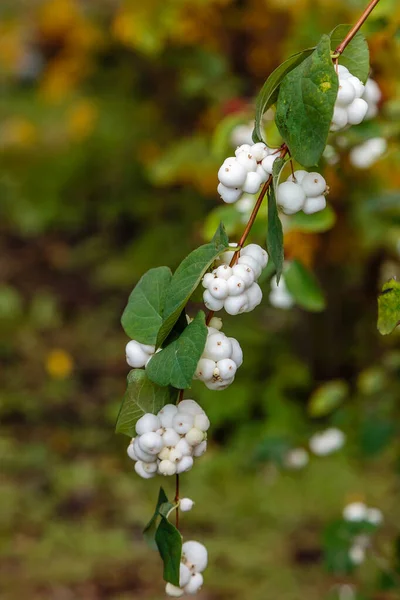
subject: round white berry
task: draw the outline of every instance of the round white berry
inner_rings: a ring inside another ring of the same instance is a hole
[[[186,433],[185,438],[189,445],[191,446],[195,446],[199,444],[203,441],[204,437],[204,432],[200,430],[195,427],[193,427]]]
[[[149,432],[144,434],[139,437],[139,445],[142,450],[150,454],[158,454],[164,446],[161,436],[154,432]]]
[[[198,429],[203,432],[205,432],[209,429],[210,425],[210,422],[208,418],[205,414],[200,414],[202,415],[196,415],[194,421],[194,427]],[[227,360],[231,360],[229,359],[224,359]]]
[[[235,361],[230,358],[226,358],[221,360],[217,362],[217,366],[219,370],[219,374],[221,378],[225,380],[235,376],[237,368]],[[196,420],[194,425],[197,426]]]
[[[218,179],[224,186],[232,188],[242,187],[245,182],[247,174],[248,174],[245,168],[235,159],[229,162],[225,161],[218,171]]]
[[[181,412],[186,413],[191,415],[204,414],[204,410],[202,408],[197,402],[192,399],[183,399],[178,405],[178,412]]]
[[[183,435],[185,434],[193,427],[194,419],[193,415],[179,412],[174,416],[172,425],[174,429],[178,434]]]
[[[233,275],[244,281],[246,288],[250,287],[253,282],[254,282],[256,277],[255,273],[252,268],[248,265],[242,264],[236,264],[232,269]]]
[[[261,275],[262,269],[262,267],[259,261],[249,255],[242,255],[242,253],[238,260],[238,264],[243,264],[248,266],[251,267],[255,275],[255,278],[257,278]]]
[[[245,168],[247,172],[255,171],[257,167],[257,162],[254,157],[250,153],[242,152],[240,153],[239,153],[237,157],[237,161]]]
[[[222,309],[224,305],[224,301],[222,300],[217,299],[213,297],[208,289],[206,289],[203,294],[203,300],[205,305],[208,309],[213,311],[217,311]]]
[[[220,300],[224,300],[229,294],[227,281],[225,279],[216,277],[211,284],[208,289],[213,298]]]
[[[319,196],[325,192],[326,188],[326,182],[323,176],[318,173],[314,172],[309,172],[303,179],[301,185],[307,197],[315,197]]]
[[[161,424],[159,419],[155,414],[147,413],[141,417],[137,422],[135,428],[136,432],[139,436],[149,432],[156,432],[160,428]]]
[[[326,207],[326,199],[324,195],[319,195],[321,196],[307,198],[303,206],[303,210],[305,214],[313,214],[322,210]]]
[[[230,266],[223,264],[225,265],[220,265],[215,271],[215,275],[219,278],[226,280],[230,279],[229,278],[232,274],[232,269]]]
[[[158,413],[158,417],[160,421],[163,428],[170,428],[172,425],[172,420],[174,416],[177,412],[178,410],[175,404],[166,404]]]
[[[370,524],[375,525],[380,525],[383,521],[383,515],[381,510],[377,508],[368,508],[366,512],[366,519]]]
[[[337,131],[344,128],[348,123],[348,106],[347,108],[337,105],[335,105],[333,113],[332,120],[330,128],[331,131]]]
[[[169,476],[174,475],[177,471],[177,469],[176,464],[169,460],[162,460],[158,466],[158,470],[159,474],[161,474],[165,476]]]
[[[222,391],[224,390],[232,384],[234,380],[234,376],[230,378],[226,379],[220,379],[214,380],[207,382],[205,382],[206,387],[211,390],[218,391]]]
[[[135,471],[138,475],[144,479],[149,479],[155,476],[156,472],[148,472],[144,467],[145,463],[141,461],[137,461],[134,466]]]
[[[226,299],[224,303],[225,311],[229,314],[233,316],[247,311],[249,304],[248,299],[246,291],[238,296],[231,296]]]
[[[146,354],[150,355],[155,353],[155,347],[154,345],[150,345],[139,343],[139,344],[141,348]]]
[[[306,170],[297,170],[287,178],[287,182],[288,181],[296,183],[301,184],[303,179],[308,173]]]
[[[185,593],[184,590],[179,587],[175,586],[172,584],[168,582],[169,583],[166,583],[165,591],[168,596],[173,597],[179,598],[180,597]]]
[[[157,460],[157,456],[155,454],[151,454],[147,452],[142,449],[139,443],[140,437],[136,437],[133,443],[133,451],[135,455],[136,455],[138,460],[149,463]]]
[[[232,353],[230,358],[236,363],[237,368],[238,368],[242,365],[243,361],[243,352],[239,343],[235,338],[232,337],[228,339],[231,341],[232,347]]]
[[[214,273],[206,273],[203,277],[202,282],[202,286],[207,289],[208,289],[211,284],[212,286],[212,283],[216,277]]]
[[[232,204],[238,201],[242,193],[242,189],[239,187],[228,187],[219,182],[217,187],[217,191],[224,202],[228,204]]]
[[[358,124],[362,122],[366,114],[368,109],[368,105],[366,101],[361,98],[356,98],[349,106],[347,110],[348,120],[350,124],[354,125]]]
[[[230,296],[235,296],[241,294],[246,288],[245,282],[240,278],[234,275],[232,275],[227,282],[228,286],[229,297]]]
[[[340,77],[346,76],[347,73],[349,77],[350,76],[349,71],[344,65],[339,64],[337,67],[337,72]]]
[[[183,458],[183,456],[190,456],[192,455],[193,449],[188,443],[185,438],[182,438],[175,447],[175,449],[181,453]]]
[[[369,77],[366,83],[363,95],[363,99],[367,101],[367,103],[372,103],[376,104],[380,102],[382,95],[381,91],[376,81],[370,78]]]
[[[140,368],[144,367],[149,357],[147,353],[143,350],[138,342],[132,339],[126,346],[126,358],[128,365],[134,368]]]
[[[184,590],[185,594],[194,595],[199,591],[203,584],[203,576],[198,572],[193,572],[190,580],[184,588]]]
[[[215,361],[205,358],[201,358],[198,363],[195,373],[195,377],[202,381],[206,381],[212,379],[215,366]]]
[[[194,447],[193,448],[193,456],[195,457],[199,457],[203,455],[206,452],[207,448],[207,441],[205,440],[204,439],[201,443]]]
[[[176,473],[179,474],[184,472],[188,472],[192,467],[194,462],[192,456],[183,456],[181,460],[176,464]]]
[[[356,90],[352,82],[347,79],[339,79],[339,85],[337,98],[336,102],[342,106],[347,106],[355,99],[356,95]]]
[[[237,158],[239,154],[244,152],[249,153],[252,145],[245,143],[238,146],[235,151],[235,155]]]
[[[262,167],[265,171],[267,174],[272,175],[273,169],[273,165],[275,161],[279,156],[279,153],[275,154],[273,154],[269,155],[263,159],[262,163]]]
[[[254,194],[257,193],[261,185],[262,181],[262,180],[259,174],[255,172],[248,172],[245,181],[242,186],[243,191],[250,194]]]
[[[365,87],[363,83],[356,77],[351,75],[351,76],[347,78],[347,82],[351,83],[353,86],[355,90],[355,94],[356,98],[361,98],[364,92]]]
[[[249,304],[249,311],[252,310],[261,303],[263,295],[260,287],[255,281],[246,292],[248,298]]]
[[[277,201],[278,203],[286,214],[293,214],[299,211],[302,207],[306,198],[305,193],[300,184],[289,181],[279,184],[277,192]]]
[[[267,265],[268,261],[268,255],[266,251],[260,246],[256,244],[249,244],[241,250],[240,256],[250,256],[256,260],[263,268]]]
[[[171,448],[177,445],[180,439],[180,438],[179,434],[175,431],[175,429],[171,427],[172,428],[166,428],[166,429],[162,437],[163,442],[165,446]]]
[[[258,162],[261,161],[268,155],[269,151],[268,147],[262,142],[257,142],[251,146],[250,151],[253,156]]]
[[[193,500],[189,498],[181,498],[179,503],[179,507],[182,512],[187,512],[191,510],[195,504]],[[181,582],[180,583],[182,586]]]
[[[166,446],[164,446],[158,455],[158,459],[162,461],[163,460],[169,460],[170,458],[171,448]]]
[[[212,360],[216,362],[217,361],[223,358],[230,356],[232,352],[232,347],[230,342],[228,338],[222,333],[221,332],[208,336],[203,354],[203,356]]]
[[[347,505],[346,505],[343,511],[343,518],[348,521],[357,522],[362,521],[366,519],[367,511],[367,506],[362,502],[353,502]]]
[[[182,454],[178,449],[177,451],[176,447],[170,450],[169,456],[168,460],[169,460],[174,463],[175,463],[179,462],[182,458]]]
[[[206,568],[208,563],[208,554],[206,549],[204,545],[196,541],[186,541],[182,546],[182,555],[186,563],[190,563],[191,567],[195,572],[199,573],[203,572]]]
[[[261,183],[265,183],[268,179],[270,174],[265,170],[261,164],[258,164],[255,172],[259,175],[261,179]],[[249,201],[250,199],[249,206],[251,210],[253,202],[252,204],[252,202],[251,199],[246,197]],[[239,210],[239,205],[238,208]]]
[[[191,578],[192,574],[188,567],[183,563],[181,561],[180,566],[179,586],[182,588],[188,584]]]

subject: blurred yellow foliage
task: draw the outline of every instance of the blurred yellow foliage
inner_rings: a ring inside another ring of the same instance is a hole
[[[319,240],[318,236],[292,230],[292,231],[286,233],[284,237],[285,257],[288,260],[297,259],[306,266],[311,268],[313,266],[315,257],[319,246]]]
[[[46,371],[48,372],[49,376],[55,379],[64,379],[70,376],[72,372],[73,368],[73,359],[69,353],[62,349],[53,349],[47,354],[45,364]]]
[[[14,71],[22,57],[23,51],[21,29],[20,24],[14,21],[5,21],[0,24],[0,72],[4,71],[6,73]]]
[[[38,134],[37,130],[34,124],[24,117],[13,117],[1,123],[0,138],[0,146],[4,148],[10,147],[11,148],[30,148],[37,142]]]
[[[82,99],[69,109],[67,116],[67,125],[69,137],[74,141],[79,141],[88,137],[92,132],[96,123],[98,115],[98,110],[94,102],[88,99]]]

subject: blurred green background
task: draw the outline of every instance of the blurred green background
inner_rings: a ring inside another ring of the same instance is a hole
[[[118,322],[130,291],[145,269],[165,263],[174,268],[184,256],[210,236],[215,221],[226,220],[233,241],[243,228],[241,214],[218,208],[216,169],[232,149],[232,127],[251,121],[255,95],[269,73],[291,53],[310,46],[339,23],[353,23],[366,2],[358,0],[150,0],[146,2],[114,0],[3,0],[0,9],[0,72],[3,92],[0,110],[1,285],[0,289],[1,359],[0,599],[100,600],[157,599],[163,597],[161,561],[142,541],[141,531],[152,512],[161,480],[140,481],[126,455],[127,440],[113,432],[128,370],[123,352],[127,340]],[[400,9],[396,0],[382,0],[364,29],[370,44],[372,70],[384,96],[379,118],[338,137],[333,144],[341,162],[323,165],[336,221],[330,231],[317,233],[294,227],[285,229],[286,257],[299,259],[317,275],[328,305],[320,314],[272,308],[268,302],[268,281],[264,282],[264,303],[252,314],[224,320],[225,331],[239,339],[246,357],[233,386],[223,392],[211,392],[196,381],[190,394],[204,406],[211,420],[209,451],[182,480],[182,493],[196,500],[195,510],[182,518],[183,535],[206,543],[211,557],[200,598],[207,600],[393,599],[400,597],[399,440],[400,347],[398,334],[382,338],[376,330],[376,296],[385,279],[400,273],[399,254]],[[344,505],[356,499],[381,508],[385,521],[373,537],[365,562],[357,568],[347,560],[348,538],[334,533]],[[346,445],[328,457],[312,457],[303,470],[284,467],[289,448],[306,447],[312,433],[333,425],[346,433]],[[367,171],[358,171],[348,162],[348,148],[364,139],[383,135],[389,142],[385,156]],[[325,401],[332,379],[342,392],[331,411]],[[265,225],[261,217],[252,240],[264,244]],[[316,392],[322,397],[323,413],[315,410]],[[161,481],[172,496],[173,481]]]

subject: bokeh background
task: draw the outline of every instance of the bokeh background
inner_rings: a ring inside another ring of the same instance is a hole
[[[216,191],[216,173],[222,159],[231,153],[233,126],[251,121],[254,96],[270,72],[291,53],[315,44],[321,34],[341,23],[352,23],[366,3],[360,0],[96,0],[2,0],[0,11],[0,72],[3,86],[0,119],[1,276],[0,299],[2,369],[1,373],[0,596],[2,600],[99,600],[162,599],[162,562],[142,541],[141,530],[152,513],[160,480],[139,481],[125,452],[128,439],[113,432],[128,370],[123,352],[127,340],[118,321],[130,291],[145,269],[165,263],[174,268],[189,251],[209,238],[222,213]],[[377,294],[383,281],[399,273],[400,206],[399,135],[400,10],[396,0],[382,0],[364,28],[370,42],[372,71],[383,93],[380,117],[332,142],[340,160],[323,163],[336,223],[325,233],[287,227],[285,241],[287,258],[300,260],[316,274],[326,298],[327,309],[318,315],[298,308],[286,312],[268,305],[268,281],[264,281],[264,304],[251,314],[225,320],[225,330],[240,340],[246,357],[233,386],[221,393],[211,392],[195,381],[191,395],[205,407],[212,421],[209,451],[182,480],[183,494],[196,500],[196,508],[182,519],[183,535],[206,543],[211,555],[202,600],[398,599],[400,578],[399,437],[400,350],[398,334],[382,338],[376,330]],[[357,499],[382,510],[385,520],[371,538],[365,561],[357,567],[348,560],[349,533],[337,534],[344,505]],[[328,426],[336,426],[346,434],[345,446],[327,457],[312,457],[303,469],[291,469],[284,459],[289,448],[306,447],[312,434]],[[388,139],[387,153],[369,170],[356,170],[347,159],[350,145],[377,135]],[[243,214],[225,213],[231,239],[243,229]],[[263,216],[252,239],[264,244]],[[315,410],[316,393],[325,408]],[[171,495],[173,482],[162,480]]]

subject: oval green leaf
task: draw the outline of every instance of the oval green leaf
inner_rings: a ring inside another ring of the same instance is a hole
[[[389,334],[399,325],[400,319],[400,284],[396,279],[392,278],[383,285],[382,292],[378,298],[378,321],[377,325],[379,332],[383,335]]]

